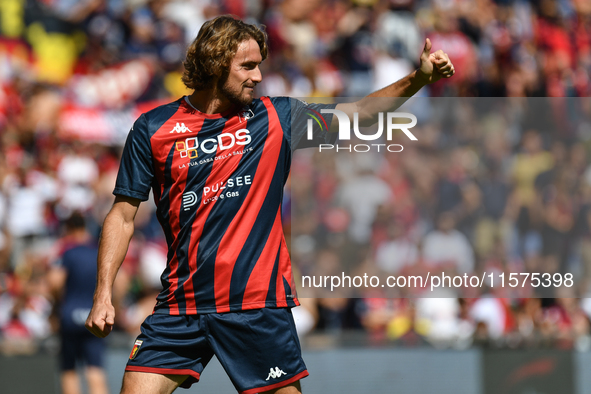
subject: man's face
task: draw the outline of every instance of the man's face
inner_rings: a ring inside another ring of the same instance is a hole
[[[243,106],[249,105],[254,98],[254,87],[263,79],[258,65],[262,62],[262,58],[259,45],[254,39],[250,39],[239,44],[236,54],[233,59],[228,73],[225,78],[220,79],[218,86],[222,94],[231,102],[238,105]]]

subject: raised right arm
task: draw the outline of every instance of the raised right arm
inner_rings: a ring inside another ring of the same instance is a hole
[[[114,324],[115,312],[112,302],[112,294],[113,284],[118,271],[126,255],[130,241],[134,231],[134,219],[141,201],[137,199],[123,196],[117,196],[113,205],[104,222],[99,245],[97,271],[97,282],[94,295],[93,306],[85,324],[87,329],[96,336],[102,338],[107,336],[111,331]]]

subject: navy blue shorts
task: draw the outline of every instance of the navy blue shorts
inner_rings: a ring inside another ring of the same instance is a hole
[[[175,316],[160,314],[154,314],[147,317],[141,327],[141,333],[136,340],[128,361],[126,371],[146,372],[162,374],[189,375],[180,387],[187,388],[200,379],[200,375],[214,354],[222,365],[237,390],[241,393],[250,394],[285,386],[309,375],[301,356],[301,349],[290,308],[266,308],[232,313]]]
[[[78,332],[62,332],[60,336],[61,340],[60,362],[62,371],[70,370],[74,370],[77,363],[83,364],[89,366],[102,367],[105,350],[105,341],[97,337],[85,330]]]

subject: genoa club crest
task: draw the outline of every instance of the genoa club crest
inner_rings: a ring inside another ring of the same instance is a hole
[[[133,360],[136,356],[143,342],[142,340],[136,340],[134,346],[131,351],[129,358],[131,360]]]
[[[247,120],[251,119],[254,115],[253,111],[252,110],[248,108],[244,108],[239,114],[239,118],[243,118],[243,119]]]

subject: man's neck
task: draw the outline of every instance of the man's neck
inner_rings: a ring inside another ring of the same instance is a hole
[[[188,97],[190,104],[199,111],[206,114],[217,114],[226,112],[234,107],[236,105],[218,93],[218,91],[214,89],[206,89],[208,90],[195,91]]]
[[[90,239],[90,235],[83,227],[82,229],[78,229],[70,230],[69,234],[69,239],[74,243],[79,244],[83,244],[89,241]]]

